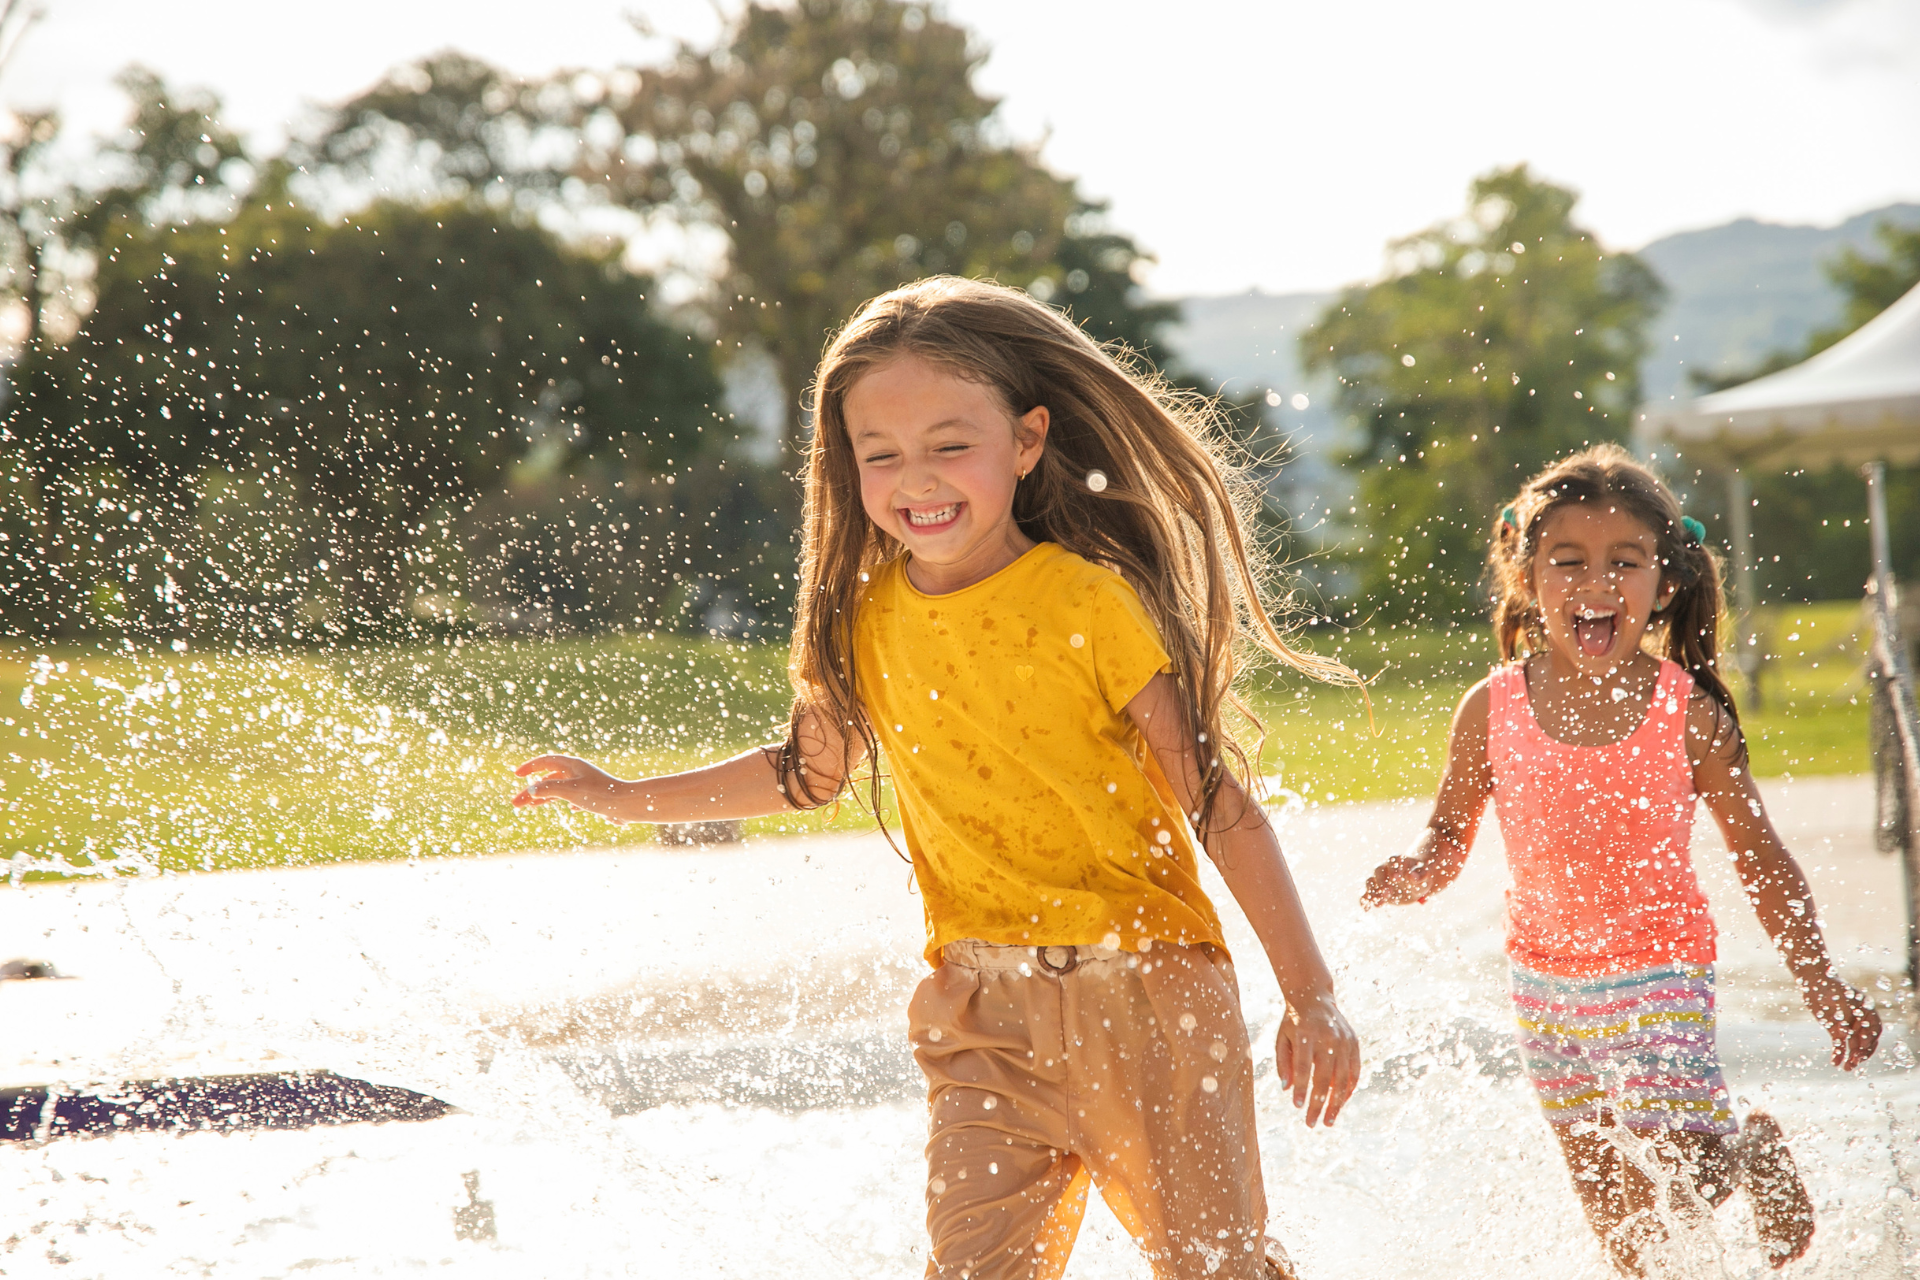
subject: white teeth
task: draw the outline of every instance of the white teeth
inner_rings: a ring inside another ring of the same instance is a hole
[[[957,514],[958,504],[950,504],[944,507],[928,512],[918,512],[908,509],[906,513],[910,524],[921,526],[943,523]]]

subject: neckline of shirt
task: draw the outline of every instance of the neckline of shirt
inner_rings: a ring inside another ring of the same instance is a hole
[[[990,584],[1011,571],[1044,549],[1059,549],[1057,544],[1047,541],[1037,541],[1034,546],[1023,552],[1013,561],[978,581],[945,593],[931,593],[923,591],[914,585],[907,571],[907,565],[912,553],[906,551],[892,563],[897,566],[896,571],[902,584],[913,595],[921,599],[932,601],[952,600]]]
[[[1531,704],[1530,687],[1524,659],[1514,665],[1515,694],[1525,714],[1525,720],[1535,734],[1552,746],[1573,751],[1607,751],[1625,747],[1653,726],[1663,699],[1673,697],[1673,676],[1682,669],[1668,659],[1661,658],[1655,686],[1649,697],[1646,710],[1640,721],[1624,736],[1609,742],[1597,744],[1581,744],[1568,742],[1551,735],[1540,722]]]

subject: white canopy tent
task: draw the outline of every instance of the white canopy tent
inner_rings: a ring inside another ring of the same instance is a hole
[[[1648,454],[1666,446],[1694,461],[1725,470],[1729,477],[1729,521],[1735,564],[1735,597],[1743,615],[1752,610],[1750,502],[1746,470],[1860,464],[1867,475],[1873,565],[1867,589],[1877,621],[1869,677],[1892,722],[1892,741],[1875,736],[1876,774],[1888,786],[1896,818],[1887,833],[1904,851],[1909,922],[1908,969],[1911,982],[1920,989],[1920,712],[1916,711],[1913,677],[1899,632],[1896,593],[1888,543],[1884,465],[1920,461],[1920,286],[1914,288],[1873,320],[1827,350],[1791,368],[1678,406],[1643,408],[1635,427]],[[1751,684],[1757,676],[1749,631],[1743,621],[1738,652]]]
[[[1919,285],[1870,322],[1829,349],[1793,367],[1720,392],[1669,407],[1644,406],[1636,423],[1642,443],[1652,449],[1670,445],[1694,459],[1739,467],[1821,467],[1836,461],[1856,465],[1875,460],[1896,463],[1920,461],[1920,289]]]

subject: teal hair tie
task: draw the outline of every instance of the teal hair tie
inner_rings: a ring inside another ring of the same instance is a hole
[[[1707,537],[1707,530],[1702,523],[1691,517],[1683,517],[1681,523],[1690,536],[1694,545],[1703,545]]]
[[[1518,531],[1520,526],[1513,506],[1509,505],[1504,507],[1501,513],[1502,522],[1508,526]]]

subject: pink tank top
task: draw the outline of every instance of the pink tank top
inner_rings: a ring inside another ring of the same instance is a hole
[[[1507,950],[1524,967],[1559,976],[1582,977],[1634,971],[1672,963],[1709,964],[1715,959],[1715,929],[1688,855],[1696,798],[1683,732],[1693,679],[1677,665],[1664,659],[1647,716],[1625,740],[1599,747],[1570,746],[1548,736],[1531,712],[1523,663],[1508,664],[1491,675],[1488,748],[1496,807],[1514,886],[1507,896]]]

